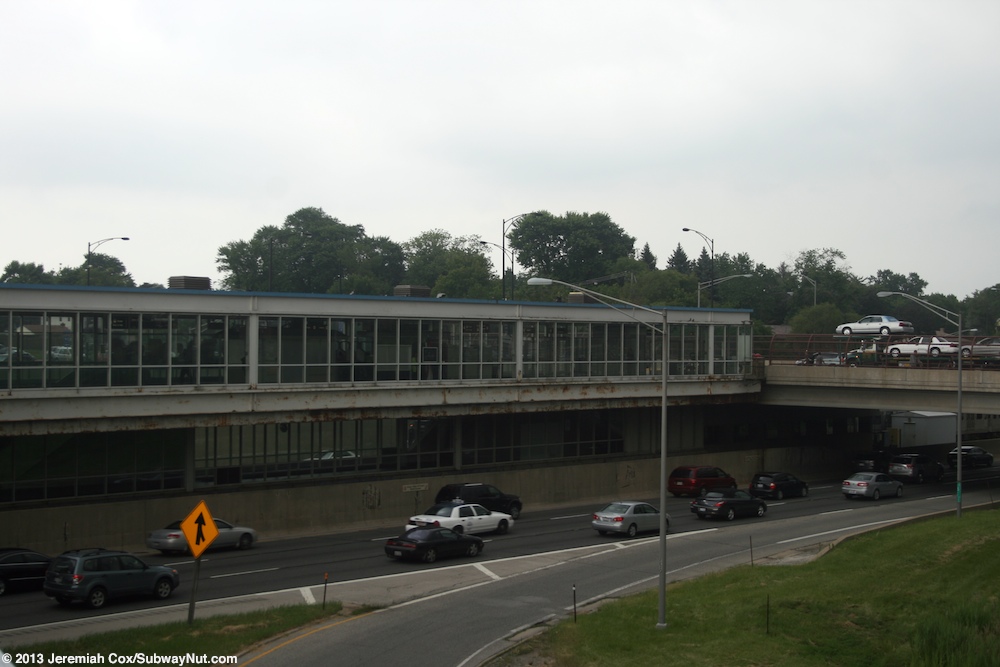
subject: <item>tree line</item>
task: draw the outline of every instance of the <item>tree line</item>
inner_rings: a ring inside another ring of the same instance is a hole
[[[529,276],[547,277],[643,305],[695,306],[751,309],[757,335],[769,333],[773,325],[788,325],[793,333],[833,333],[837,325],[867,314],[884,313],[913,322],[919,332],[950,331],[946,322],[922,306],[902,297],[877,298],[878,291],[903,292],[964,315],[963,325],[984,335],[996,333],[1000,308],[1000,294],[990,285],[961,300],[953,295],[923,293],[927,284],[917,273],[901,274],[885,269],[870,277],[853,274],[844,253],[834,248],[802,250],[792,264],[783,263],[773,268],[753,261],[746,253],[710,255],[706,246],[692,259],[678,243],[661,268],[648,243],[637,251],[636,241],[605,212],[591,213],[534,211],[511,220],[501,247],[476,235],[456,236],[438,228],[423,232],[402,243],[383,236],[369,236],[361,225],[349,225],[312,206],[288,215],[283,224],[260,227],[248,240],[231,241],[218,249],[216,262],[222,276],[221,290],[386,295],[401,284],[427,286],[433,295],[480,299],[552,300],[566,297],[565,286],[537,287],[526,285]],[[0,282],[65,285],[137,286],[124,265],[110,254],[93,252],[80,265],[47,272],[42,265],[12,261],[0,277]],[[490,259],[493,246],[503,250],[504,268],[499,273]],[[139,287],[164,287],[159,284],[144,284]]]

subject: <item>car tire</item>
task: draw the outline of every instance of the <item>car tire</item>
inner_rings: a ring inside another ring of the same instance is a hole
[[[762,517],[764,516],[766,511],[766,507],[763,505],[759,505],[757,511],[757,515],[758,517]]]
[[[695,515],[697,519],[702,520],[706,519],[706,515],[702,514],[697,514]]]
[[[930,349],[930,355],[933,357],[937,357],[941,355],[940,349],[935,347]]]
[[[876,501],[880,499],[880,491],[877,489],[875,489],[872,496],[872,499]]]
[[[86,600],[87,605],[92,609],[99,609],[105,606],[107,599],[107,592],[99,586],[92,589],[87,595]]]
[[[903,489],[902,485],[901,485],[897,487],[895,495],[898,499],[899,498],[903,495]]]
[[[845,327],[841,330],[841,334],[846,336],[850,336],[852,332],[851,328],[849,327]]]
[[[67,606],[71,605],[72,601],[68,598],[64,597],[57,597],[56,599],[58,604],[61,606]]]
[[[845,499],[847,500],[851,500],[852,496],[849,494],[843,494]]]
[[[899,357],[901,353],[899,349],[897,348],[893,348],[889,350],[890,357],[897,358]]]
[[[599,535],[603,536],[607,535],[607,531],[603,530],[599,530],[597,531]]]
[[[775,498],[777,500],[784,500],[784,495],[783,493],[780,489],[776,491]]]
[[[888,336],[890,333],[890,329],[887,327],[883,326],[880,330],[880,334],[884,336]]]
[[[240,536],[237,546],[238,550],[246,550],[252,547],[253,541],[253,537],[249,534],[245,533]]]
[[[155,583],[153,594],[154,598],[158,600],[163,600],[167,599],[172,595],[173,589],[171,581],[166,578],[161,578]]]
[[[634,538],[637,534],[637,527],[635,523],[630,524],[627,530],[627,534],[629,538]]]
[[[476,557],[479,553],[480,549],[478,544],[472,543],[467,550],[466,554],[470,557]]]
[[[507,533],[509,529],[509,523],[505,520],[501,520],[498,524],[497,533],[502,535]]]
[[[731,508],[729,508],[725,516],[725,517],[727,521],[731,521],[735,519],[736,515],[735,510]]]
[[[800,493],[800,496],[804,498],[809,496],[809,490],[808,486],[803,486]]]
[[[509,513],[513,519],[517,520],[520,516],[522,509],[521,505],[516,505],[511,506]]]
[[[435,549],[431,548],[425,552],[423,557],[423,561],[427,563],[434,563],[437,559],[437,553]]]
[[[464,533],[464,527],[460,525],[457,525],[452,528],[453,532],[460,535]]]
[[[925,482],[925,478],[923,474],[924,473],[918,472],[916,476],[916,479],[917,483],[922,484]]]

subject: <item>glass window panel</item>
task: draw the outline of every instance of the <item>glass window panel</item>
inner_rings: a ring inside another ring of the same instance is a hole
[[[461,322],[449,320],[441,322],[441,343],[442,379],[460,379],[461,346],[462,342],[461,329]]]
[[[352,343],[351,339],[352,325],[350,320],[342,319],[332,319],[330,323],[331,343],[334,366],[331,379],[336,382],[350,382],[351,374],[350,368]]]
[[[46,317],[46,333],[47,339],[48,365],[74,365],[76,358],[75,349],[76,313],[48,313]],[[3,345],[3,340],[0,336],[0,345]]]
[[[374,379],[375,330],[375,321],[371,319],[355,319],[354,324],[353,351],[354,375],[354,381],[370,381]]]
[[[171,331],[172,365],[171,380],[172,384],[194,384],[197,379],[198,345],[199,341],[198,330],[198,317],[193,315],[174,315],[171,319]]]
[[[419,363],[418,355],[420,351],[420,339],[419,335],[420,325],[419,320],[399,320],[399,350],[401,368],[399,379],[403,380],[420,379],[418,367]]]

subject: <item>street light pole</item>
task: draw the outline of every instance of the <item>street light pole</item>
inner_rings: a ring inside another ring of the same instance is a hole
[[[480,240],[479,243],[483,245],[491,245],[501,250],[504,259],[509,258],[511,262],[512,278],[511,299],[514,299],[514,284],[513,277],[515,269],[513,250],[504,248],[503,246],[492,242]],[[506,286],[505,268],[503,268],[501,276],[502,300],[507,300],[505,284]]]
[[[90,276],[92,252],[94,250],[104,243],[115,240],[122,240],[126,241],[130,240],[129,237],[111,237],[92,242],[88,242],[88,248],[86,260],[87,267],[86,274],[86,282],[87,286],[90,286]]]
[[[501,274],[503,299],[506,300],[506,292],[505,288],[506,272],[506,237],[509,230],[515,223],[528,214],[519,214],[508,219],[502,220],[502,242],[500,247],[502,252],[502,270]],[[511,250],[511,263],[512,267],[511,286],[511,297],[513,300],[514,294],[515,282],[513,260],[513,250]]]
[[[710,269],[711,273],[709,282],[714,281],[715,277],[715,266],[714,243],[714,239],[695,229],[686,227],[681,229],[684,232],[693,232],[697,234],[709,245],[711,261],[711,265]],[[714,307],[714,288],[710,293],[710,307]]]
[[[817,284],[814,280],[803,274],[800,274],[801,278],[802,278],[812,284],[814,293],[814,300],[813,305],[816,306],[817,304]]]
[[[961,313],[954,312],[932,303],[903,292],[885,291],[879,291],[876,296],[883,297],[896,295],[904,297],[921,305],[950,323],[956,325],[958,330],[957,375],[956,381],[957,387],[956,440],[956,517],[960,519],[962,512],[962,481],[963,461],[962,438],[962,414],[963,409],[962,400],[962,379],[963,359],[961,338],[963,329]]]
[[[534,277],[527,280],[527,284],[534,286],[562,285],[589,295],[606,306],[616,309],[624,315],[662,335],[662,362],[660,466],[659,548],[660,556],[658,585],[659,591],[657,629],[667,628],[666,615],[666,542],[667,528],[666,511],[668,468],[667,462],[668,442],[667,430],[668,426],[668,313],[667,309],[657,310],[642,306],[620,299],[593,291],[576,285],[553,279]],[[604,299],[654,314],[662,318],[661,329],[618,308]]]
[[[736,278],[748,278],[753,277],[752,274],[737,274],[707,281],[698,284],[697,299],[697,307],[700,308],[700,296],[701,290],[705,287],[714,288],[715,285],[723,283]]]

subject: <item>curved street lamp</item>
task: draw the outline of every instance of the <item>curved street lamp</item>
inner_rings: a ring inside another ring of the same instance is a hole
[[[500,248],[502,252],[502,269],[501,273],[502,285],[502,293],[505,299],[506,290],[503,286],[505,281],[507,252],[506,243],[506,236],[512,226],[527,215],[526,213],[516,215],[510,218],[502,220],[502,242]],[[513,250],[510,250],[511,256],[512,273],[511,282],[511,297],[513,300],[515,283],[513,272]]]
[[[480,240],[479,243],[483,245],[491,245],[501,250],[504,259],[502,261],[503,266],[501,276],[502,300],[507,300],[506,293],[506,270],[505,261],[508,257],[510,260],[512,273],[511,286],[511,299],[514,299],[514,289],[516,284],[514,276],[515,268],[514,253],[513,249],[506,248],[502,245],[487,241]]]
[[[104,243],[115,240],[121,240],[126,241],[130,240],[129,237],[110,237],[92,242],[88,242],[88,247],[86,259],[87,268],[86,273],[86,283],[88,287],[90,284],[90,275],[92,251],[94,250]]]
[[[668,443],[667,430],[668,425],[667,410],[668,388],[668,314],[666,309],[656,310],[603,294],[569,283],[554,279],[535,277],[528,279],[527,284],[533,286],[547,286],[558,284],[585,293],[604,305],[613,308],[624,315],[662,335],[662,386],[661,409],[661,438],[659,532],[659,549],[660,553],[659,576],[659,599],[657,628],[661,629],[667,627],[665,606],[666,592],[666,536],[667,532],[666,509],[667,481],[668,477],[667,456]],[[661,329],[608,302],[608,300],[639,310],[654,314],[662,318]]]
[[[710,282],[714,281],[715,277],[714,239],[710,238],[705,234],[693,228],[683,227],[682,232],[693,232],[697,234],[709,245],[711,262],[711,267]],[[714,307],[714,289],[710,293],[710,307]]]
[[[736,274],[699,283],[698,286],[698,292],[697,307],[700,308],[700,294],[702,289],[706,287],[711,288],[718,284],[720,284],[736,278],[749,278],[753,277],[753,274]]]
[[[961,314],[954,312],[932,303],[906,293],[893,291],[879,291],[877,297],[901,296],[919,304],[957,327],[958,335],[957,376],[956,449],[956,517],[961,517],[962,507],[962,469],[963,465],[962,438],[962,370],[963,366],[961,336],[963,331]]]

